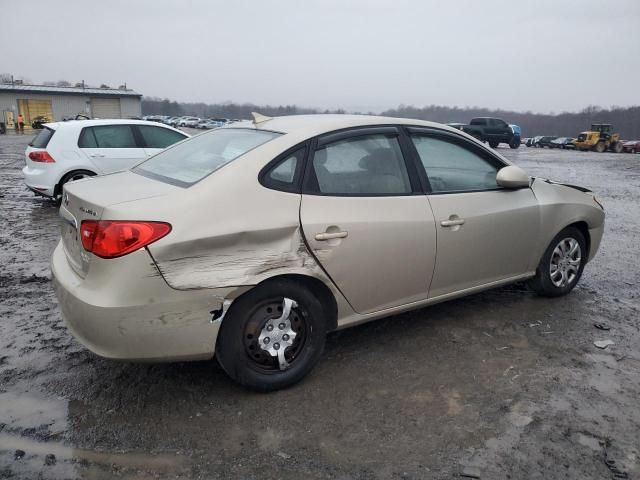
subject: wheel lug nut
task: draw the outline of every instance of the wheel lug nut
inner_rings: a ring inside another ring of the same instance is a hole
[[[272,327],[274,326],[270,324],[268,325],[267,326],[267,331],[272,331],[274,327]]]
[[[279,325],[279,329],[283,330],[285,328],[285,324],[284,323],[280,323]]]
[[[270,342],[270,338],[269,337],[265,337],[263,340],[263,343],[268,344]]]
[[[275,350],[278,350],[280,348],[280,344],[279,343],[275,343],[273,346]]]
[[[284,334],[282,338],[283,338],[284,341],[288,341],[290,337],[289,336],[288,334]]]

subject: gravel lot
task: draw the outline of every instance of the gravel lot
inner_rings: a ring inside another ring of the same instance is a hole
[[[455,478],[464,473],[487,479],[615,479],[615,468],[628,473],[628,478],[640,479],[640,345],[639,318],[640,155],[500,148],[500,152],[536,176],[588,186],[597,192],[607,211],[607,227],[601,250],[572,294],[560,299],[540,299],[518,284],[331,334],[322,362],[305,381],[288,390],[265,395],[247,392],[229,381],[215,361],[158,365],[121,363],[101,359],[84,350],[65,330],[52,289],[48,261],[58,238],[57,208],[27,191],[22,182],[23,152],[31,137],[0,134],[0,478],[143,479],[160,478],[325,479]],[[600,351],[592,342],[611,338],[616,344]],[[607,323],[611,331],[596,330],[593,323]]]

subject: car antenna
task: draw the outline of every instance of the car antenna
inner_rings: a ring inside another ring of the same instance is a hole
[[[266,116],[256,112],[250,112],[253,117],[253,121],[254,125],[255,125],[268,121],[272,119],[272,117]]]

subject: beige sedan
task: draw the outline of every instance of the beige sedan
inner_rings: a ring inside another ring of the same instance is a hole
[[[116,359],[161,361],[211,358],[215,355],[226,372],[239,383],[261,391],[286,387],[302,379],[319,361],[327,332],[525,279],[539,295],[564,296],[575,287],[587,262],[597,253],[604,227],[604,211],[590,190],[531,177],[495,152],[459,130],[430,122],[367,116],[324,115],[271,118],[256,114],[253,122],[241,122],[187,139],[124,172],[66,184],[61,204],[62,240],[53,254],[52,267],[64,320],[77,339],[98,355]]]

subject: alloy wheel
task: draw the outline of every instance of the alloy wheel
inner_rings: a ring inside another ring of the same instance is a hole
[[[580,245],[576,239],[568,237],[561,240],[554,249],[550,261],[550,278],[553,284],[559,288],[563,288],[573,283],[576,279],[578,275],[582,261]]]

